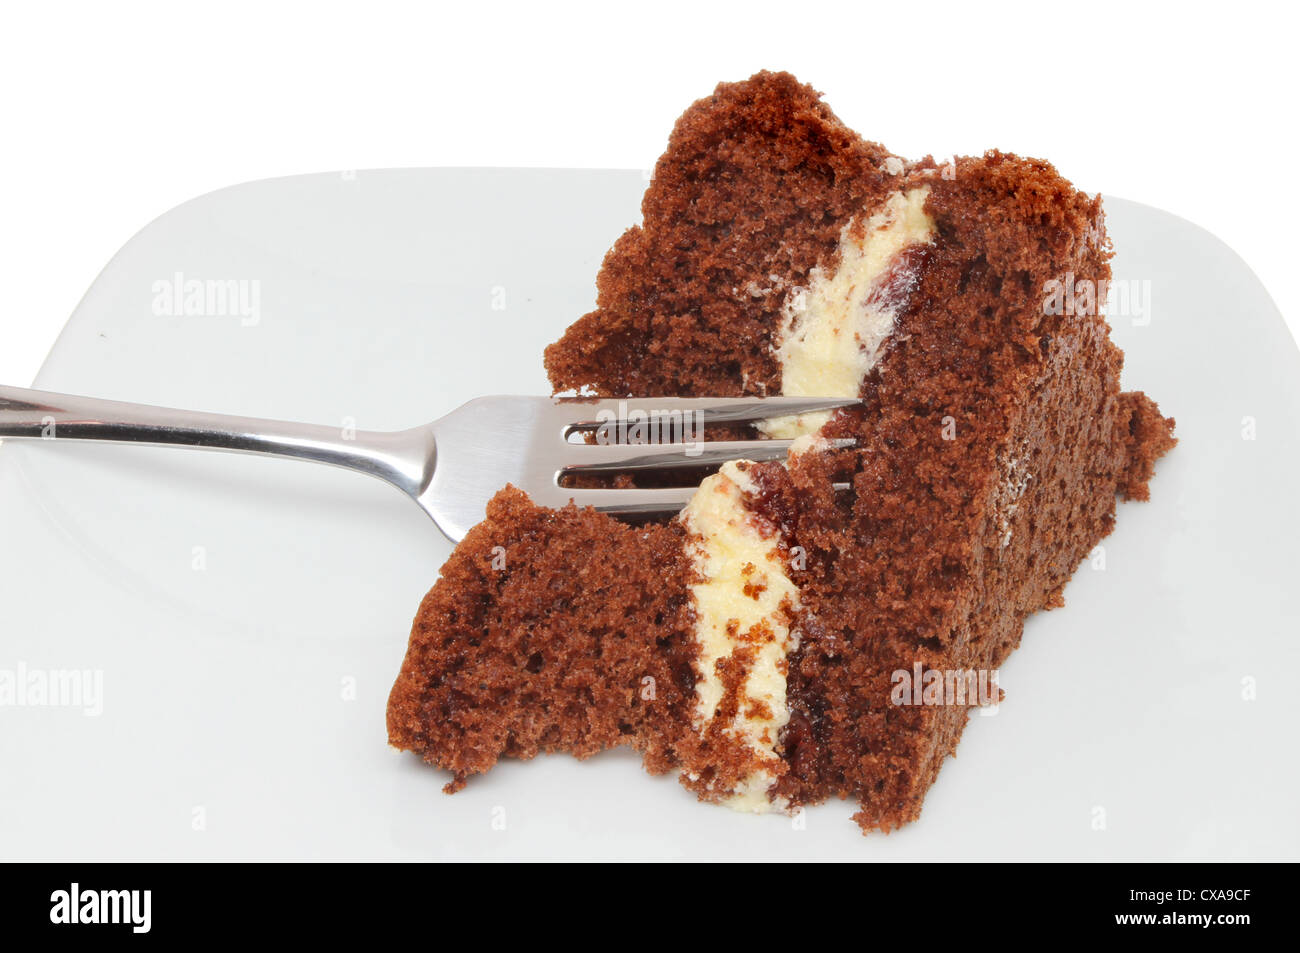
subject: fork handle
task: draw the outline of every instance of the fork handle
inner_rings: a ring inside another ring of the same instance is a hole
[[[173,446],[287,457],[346,468],[378,477],[417,497],[432,474],[434,451],[432,431],[426,428],[395,432],[355,431],[344,428],[198,412],[25,389],[0,385],[0,438],[120,442],[158,446]]]

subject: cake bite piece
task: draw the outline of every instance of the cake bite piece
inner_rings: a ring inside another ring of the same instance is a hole
[[[420,609],[388,710],[389,741],[451,772],[450,791],[503,758],[566,750],[582,757],[622,743],[640,750],[650,771],[674,771],[703,800],[761,813],[851,796],[863,830],[890,829],[912,820],[976,705],[999,700],[993,674],[1019,642],[1027,614],[1059,605],[1070,574],[1113,526],[1117,497],[1146,499],[1155,460],[1174,445],[1173,425],[1144,394],[1120,391],[1121,352],[1113,345],[1097,295],[1078,294],[1063,308],[1052,288],[1105,289],[1111,253],[1100,200],[1077,191],[1046,163],[995,152],[946,162],[908,162],[846,129],[813,90],[787,74],[763,72],[696,102],[679,120],[642,202],[643,221],[619,238],[599,271],[597,309],[579,320],[544,356],[555,390],[603,396],[859,396],[852,410],[765,422],[767,435],[798,438],[785,462],[731,462],[705,480],[681,515],[668,523],[632,527],[591,511],[546,510],[507,488],[453,554]]]

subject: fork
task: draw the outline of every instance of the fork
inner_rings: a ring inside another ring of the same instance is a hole
[[[332,465],[365,473],[391,484],[414,499],[448,538],[457,543],[484,515],[489,498],[511,483],[540,505],[559,509],[571,501],[622,518],[663,516],[677,512],[687,503],[705,472],[729,460],[782,460],[793,441],[782,439],[702,441],[703,428],[834,410],[859,403],[851,398],[647,398],[622,400],[494,395],[473,400],[432,423],[402,431],[355,431],[345,428],[204,413],[0,386],[0,438],[122,442],[273,455]],[[565,480],[586,475],[612,476],[677,470],[691,475],[692,485],[657,488],[582,488],[563,485]],[[681,438],[672,442],[617,442],[640,423]],[[829,442],[839,448],[853,445],[851,438]]]

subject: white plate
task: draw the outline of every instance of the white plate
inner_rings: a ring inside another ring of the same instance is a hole
[[[84,688],[102,679],[101,715],[65,704],[0,706],[0,857],[46,859],[289,858],[1129,858],[1136,859],[1300,857],[1295,733],[1300,720],[1297,584],[1300,356],[1267,293],[1237,256],[1205,231],[1150,207],[1108,200],[1117,279],[1150,282],[1150,323],[1115,317],[1128,385],[1147,389],[1178,422],[1179,447],[1160,464],[1150,504],[1123,504],[1100,571],[1085,563],[1066,591],[1067,608],[1031,618],[1023,644],[1001,675],[1008,697],[995,717],[975,716],[914,825],[889,836],[860,837],[844,802],[813,808],[798,822],[701,806],[672,779],[645,777],[634,754],[614,751],[582,764],[564,755],[502,765],[451,798],[439,793],[446,776],[386,747],[384,708],[415,608],[450,549],[416,507],[379,481],[306,464],[171,450],[11,441],[0,450],[0,672],[89,671]],[[65,329],[36,383],[45,389],[225,412],[389,429],[422,423],[479,394],[546,392],[540,351],[591,304],[602,253],[636,216],[644,180],[635,172],[411,170],[306,176],[242,185],[189,202],[144,229],[105,269]],[[158,314],[156,282],[189,279],[258,282],[259,316]]]

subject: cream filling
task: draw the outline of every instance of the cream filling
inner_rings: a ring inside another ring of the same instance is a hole
[[[716,665],[742,646],[753,645],[756,656],[741,685],[738,712],[724,731],[750,749],[765,766],[781,762],[776,749],[779,733],[791,717],[786,700],[786,658],[797,646],[797,634],[790,632],[787,615],[799,606],[800,592],[786,572],[777,532],[763,527],[753,519],[745,499],[755,491],[751,479],[734,460],[703,482],[681,516],[691,536],[689,555],[699,581],[691,587],[696,612],[695,635],[699,653],[695,725],[700,732],[714,719],[725,690]],[[742,811],[763,812],[784,806],[771,801],[767,793],[777,775],[763,766],[742,781],[722,803]]]
[[[759,813],[786,808],[769,794],[781,760],[776,741],[790,717],[786,696],[788,655],[798,647],[798,633],[790,630],[789,619],[800,605],[800,592],[785,570],[778,533],[753,519],[745,499],[755,491],[751,479],[734,460],[703,482],[681,514],[691,539],[689,553],[698,582],[691,587],[696,613],[694,637],[699,650],[695,729],[703,732],[714,719],[725,691],[716,664],[741,647],[753,644],[756,656],[740,687],[740,706],[725,731],[755,754],[759,766],[722,799],[726,807]],[[786,300],[777,354],[782,370],[782,393],[786,396],[857,397],[868,373],[877,363],[905,301],[878,293],[900,254],[909,246],[933,241],[934,222],[923,212],[928,186],[895,194],[860,227],[852,221],[840,232],[839,263],[832,274],[814,267],[808,288],[795,290]],[[830,418],[829,412],[773,419],[759,426],[771,437],[796,439],[789,453],[796,455],[826,447],[816,433]]]
[[[839,265],[828,275],[820,266],[812,270],[808,287],[794,290],[786,300],[776,353],[782,372],[782,396],[857,397],[868,373],[878,362],[904,302],[875,294],[899,254],[909,246],[933,241],[934,224],[923,208],[930,189],[926,186],[895,194],[859,228],[856,220],[845,225],[839,240]],[[788,439],[819,430],[830,418],[829,411],[774,419],[759,426],[769,436]]]

